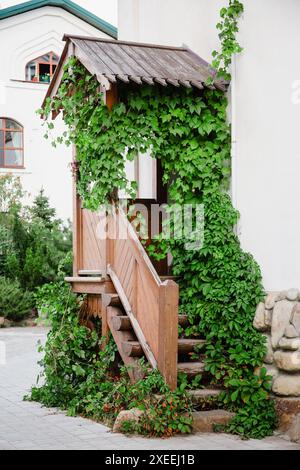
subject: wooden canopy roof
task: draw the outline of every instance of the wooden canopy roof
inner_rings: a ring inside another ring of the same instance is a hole
[[[215,73],[209,64],[192,51],[186,47],[174,47],[112,40],[107,39],[65,35],[64,39],[66,43],[63,53],[45,99],[56,95],[63,75],[63,65],[70,56],[76,56],[91,74],[96,76],[100,84],[106,91],[111,89],[111,85],[119,81],[127,83],[133,82],[139,85],[146,84],[152,85],[157,84],[165,86],[185,87],[203,89],[208,78],[212,77],[214,81],[210,87],[226,91],[225,83],[215,79]]]

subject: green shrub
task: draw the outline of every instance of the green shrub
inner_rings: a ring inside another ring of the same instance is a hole
[[[50,206],[49,201],[42,189],[36,197],[31,207],[22,207],[21,201],[24,194],[19,180],[11,176],[0,176],[0,276],[19,281],[22,288],[33,291],[39,286],[56,280],[59,267],[66,258],[67,253],[72,250],[72,233],[70,223],[66,224],[56,217],[55,209]],[[64,266],[65,275],[71,274],[71,261],[69,260]]]
[[[32,294],[27,291],[22,290],[19,283],[3,277],[0,277],[0,316],[4,317],[10,320],[20,320],[24,318],[30,314],[34,305],[33,297]]]
[[[183,385],[173,392],[166,386],[162,377],[157,371],[150,371],[141,364],[145,371],[145,378],[132,385],[125,367],[118,363],[119,359],[113,339],[109,340],[105,347],[100,337],[101,325],[99,320],[94,323],[94,330],[89,329],[85,324],[79,299],[71,291],[64,281],[46,285],[38,289],[36,299],[38,307],[43,313],[47,312],[52,325],[45,347],[39,349],[45,354],[40,364],[43,368],[42,376],[44,384],[42,387],[34,387],[28,399],[41,402],[46,406],[59,407],[68,411],[69,416],[79,414],[110,425],[114,422],[119,412],[126,409],[139,408],[145,412],[140,422],[123,430],[127,432],[137,432],[147,435],[164,436],[192,432],[192,419],[190,413],[191,405]],[[160,400],[156,399],[156,394],[160,394]]]

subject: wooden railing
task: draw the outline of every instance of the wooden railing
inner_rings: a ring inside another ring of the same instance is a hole
[[[131,321],[134,330],[147,358],[152,366],[159,369],[166,381],[172,389],[176,387],[177,381],[178,318],[178,309],[179,289],[177,284],[172,280],[161,281],[139,239],[134,229],[121,209],[115,209],[109,217],[108,230],[109,238],[107,242],[106,258],[108,263],[107,274],[109,274],[125,310]]]

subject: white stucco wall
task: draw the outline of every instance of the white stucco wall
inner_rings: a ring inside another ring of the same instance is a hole
[[[194,50],[202,55],[203,59],[210,60],[211,53],[217,42],[217,36],[214,26],[217,22],[219,17],[219,10],[227,0],[119,0],[118,7],[118,21],[119,39],[178,46],[186,44]]]
[[[231,105],[234,117],[236,147],[233,162],[232,194],[234,203],[241,213],[239,232],[243,247],[252,253],[261,266],[265,288],[269,290],[279,290],[300,285],[300,223],[299,219],[300,207],[300,149],[299,145],[300,101],[300,73],[299,51],[300,47],[300,0],[243,0],[245,13],[240,23],[240,41],[246,50],[236,59],[235,81],[231,99]],[[207,60],[211,59],[210,52],[218,46],[216,27],[219,9],[228,2],[224,0],[119,0],[119,39],[176,45],[187,44]]]
[[[117,25],[117,4],[118,0],[74,0],[74,3],[84,8],[98,16],[109,23],[115,26]],[[23,0],[0,0],[0,8],[5,8],[13,6],[18,4],[23,3]]]
[[[64,33],[74,34],[91,35],[99,37],[108,37],[108,36],[74,16],[59,8],[47,7],[0,21],[0,116],[12,118],[21,123],[24,128],[24,154],[25,170],[14,170],[14,174],[20,174],[25,189],[34,197],[39,190],[43,187],[50,198],[50,202],[56,209],[59,216],[65,219],[72,217],[72,180],[69,166],[72,156],[72,150],[64,146],[54,149],[49,141],[43,138],[44,131],[41,126],[42,122],[35,112],[41,105],[47,90],[47,84],[29,83],[20,82],[25,79],[25,67],[28,61],[48,52],[53,51],[60,55],[64,45],[62,38]],[[63,131],[63,123],[57,118],[56,127],[58,132]],[[13,170],[0,169],[0,172],[9,172]]]
[[[241,240],[244,247],[253,253],[261,266],[267,290],[275,290],[300,286],[300,251],[299,247],[300,235],[300,187],[299,183],[300,163],[299,131],[300,119],[300,105],[292,104],[293,82],[300,79],[300,63],[298,59],[300,47],[300,2],[296,0],[287,0],[283,2],[279,0],[246,0],[246,10],[241,26],[241,42],[245,48],[245,52],[237,58],[236,77],[236,127],[237,137],[235,182],[236,204],[241,213]]]

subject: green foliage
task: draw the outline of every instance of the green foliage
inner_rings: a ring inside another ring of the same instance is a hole
[[[33,290],[38,286],[56,279],[58,268],[60,264],[72,247],[70,224],[66,225],[56,218],[55,210],[50,207],[48,199],[44,194],[43,189],[36,197],[31,207],[22,206],[23,191],[18,178],[10,176],[0,177],[0,203],[3,209],[0,215],[0,275],[18,281],[24,289]],[[71,273],[71,260],[65,266],[65,273]]]
[[[264,295],[259,267],[251,255],[242,251],[235,229],[239,215],[232,205],[228,192],[230,177],[230,128],[226,119],[227,99],[220,91],[206,89],[200,94],[193,90],[153,87],[133,87],[119,90],[120,102],[114,106],[111,113],[103,104],[101,96],[98,92],[98,84],[74,58],[66,66],[64,77],[57,98],[48,102],[45,112],[46,116],[53,110],[64,108],[64,118],[69,127],[69,133],[59,139],[75,142],[78,149],[76,170],[78,174],[78,190],[87,208],[94,209],[116,197],[116,189],[123,189],[128,185],[125,174],[125,160],[134,158],[139,152],[150,150],[153,157],[161,160],[164,173],[164,180],[168,187],[170,201],[177,204],[204,204],[205,211],[204,246],[197,250],[185,250],[188,239],[176,240],[159,236],[156,243],[150,247],[150,253],[160,259],[171,252],[173,257],[173,272],[180,277],[180,310],[188,314],[190,325],[185,332],[187,336],[203,335],[207,338],[206,368],[213,378],[212,384],[222,384],[226,390],[225,406],[238,412],[230,428],[234,432],[248,436],[262,437],[271,433],[275,423],[274,404],[269,400],[270,378],[258,379],[255,374],[256,369],[261,366],[266,349],[263,336],[253,328],[252,323],[257,305]],[[237,18],[234,11],[230,10],[227,15]],[[47,123],[50,130],[54,124]],[[227,13],[223,12],[225,21]]]
[[[229,0],[229,6],[221,9],[220,14],[221,19],[216,28],[219,30],[219,37],[221,44],[221,51],[212,51],[213,58],[212,66],[217,70],[217,78],[226,80],[230,82],[231,76],[229,68],[232,62],[232,56],[243,51],[243,49],[237,41],[236,36],[239,30],[238,22],[244,10],[244,5],[238,0]]]
[[[3,277],[0,277],[0,317],[4,317],[10,320],[21,320],[30,314],[32,309],[33,303],[32,294],[26,291],[22,290],[18,282],[7,279]]]
[[[21,201],[25,194],[22,188],[22,186],[19,178],[12,175],[13,174],[7,173],[9,174],[1,174],[0,177],[0,221],[1,223],[1,218],[3,214],[10,212],[14,210],[18,210],[21,206]]]
[[[54,406],[67,410],[69,415],[79,414],[97,420],[112,424],[119,412],[125,409],[139,408],[145,412],[140,422],[130,427],[131,432],[140,432],[147,435],[168,436],[181,432],[191,432],[190,402],[186,396],[184,389],[171,392],[157,371],[150,372],[145,368],[146,378],[134,384],[129,383],[127,370],[118,364],[118,358],[115,344],[112,339],[103,347],[104,337],[99,341],[100,323],[95,323],[92,330],[86,327],[84,318],[80,311],[80,304],[83,300],[77,298],[63,281],[58,283],[45,285],[38,290],[36,297],[39,309],[47,312],[52,325],[45,347],[39,347],[44,353],[44,357],[41,363],[43,370],[44,385],[39,388],[34,386],[28,399],[38,401],[48,406]],[[155,392],[161,395],[159,399],[154,398]],[[130,430],[127,425],[126,432]]]
[[[34,201],[31,209],[31,213],[34,220],[37,220],[43,223],[48,229],[52,229],[55,224],[55,219],[56,213],[55,209],[50,207],[49,200],[44,194],[43,188],[36,197]]]
[[[270,379],[265,368],[257,369],[255,374],[244,365],[244,368],[236,369],[228,375],[225,381],[226,387],[230,390],[230,394],[223,396],[223,403],[234,409],[236,408],[235,403],[244,403],[244,406],[239,407],[237,416],[231,422],[227,428],[227,431],[238,434],[245,435],[246,437],[259,438],[270,434],[277,421],[273,399],[270,398],[268,393],[271,389]]]
[[[77,149],[77,167],[73,169],[79,173],[77,188],[78,193],[84,201],[86,207],[96,210],[99,205],[99,201],[105,202],[113,197],[115,188],[127,189],[133,196],[135,188],[130,188],[126,179],[124,164],[124,155],[129,160],[133,158],[130,145],[127,153],[126,147],[128,131],[130,135],[130,122],[128,121],[128,127],[121,130],[118,124],[124,117],[124,108],[122,104],[116,106],[116,112],[111,115],[103,102],[102,97],[98,89],[98,83],[90,76],[86,74],[84,69],[71,58],[65,69],[64,79],[56,99],[52,101],[48,100],[45,110],[41,110],[42,114],[48,115],[51,109],[59,109],[63,107],[65,111],[64,119],[69,128],[69,133],[57,138],[52,142],[55,146],[63,141],[67,144],[74,143]],[[52,122],[47,122],[47,138],[54,126]],[[67,98],[72,92],[72,100]],[[115,133],[115,128],[119,128],[119,132]],[[81,105],[86,101],[88,106]]]
[[[144,86],[137,91],[134,87],[128,94],[128,89],[120,90],[120,102],[114,106],[111,113],[104,104],[101,95],[98,91],[98,84],[75,59],[71,59],[65,68],[64,77],[56,98],[48,101],[44,111],[40,111],[46,116],[51,115],[51,110],[64,109],[64,119],[69,128],[69,132],[54,141],[54,145],[60,142],[73,142],[77,149],[77,164],[74,169],[78,174],[77,189],[87,208],[97,210],[100,204],[105,204],[108,200],[115,199],[115,189],[127,189],[131,195],[135,194],[136,187],[129,188],[125,172],[125,160],[133,160],[139,152],[144,153],[151,148],[152,157],[161,158],[166,174],[165,181],[169,181],[169,174],[175,175],[178,170],[190,172],[196,168],[205,175],[216,186],[224,172],[228,174],[230,166],[229,158],[230,134],[226,119],[227,100],[221,92],[206,89],[201,99],[193,90],[181,89],[174,91],[171,87],[162,90],[159,86]],[[190,201],[194,198],[193,194],[198,189],[199,179],[197,178],[191,187],[180,187],[175,183],[173,187],[173,195],[177,190],[181,201],[187,198],[188,192]],[[208,159],[216,170],[215,178],[205,168]],[[49,137],[54,123],[46,121],[48,129],[46,135]]]

